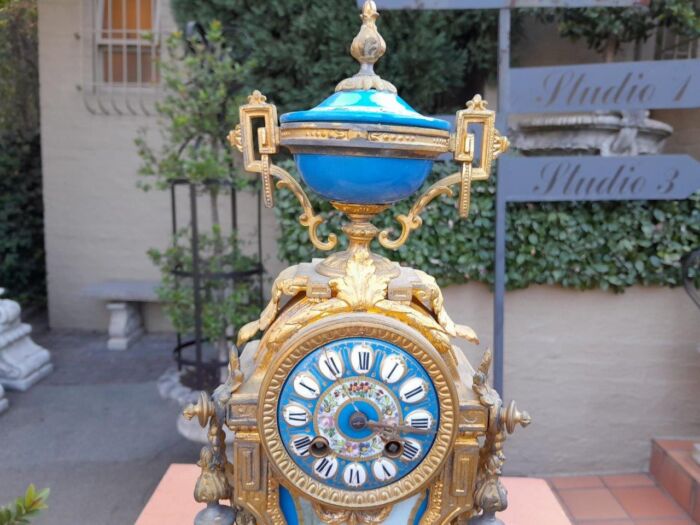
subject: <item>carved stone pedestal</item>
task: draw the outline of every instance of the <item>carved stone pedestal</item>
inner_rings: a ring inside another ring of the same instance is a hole
[[[586,114],[566,114],[550,116],[537,116],[524,118],[518,123],[513,139],[513,145],[526,156],[549,155],[599,155],[603,156],[653,154],[660,153],[666,139],[673,131],[672,127],[662,122],[648,118],[648,111],[642,112],[626,112],[622,114],[610,112]]]
[[[0,384],[8,389],[24,391],[54,370],[50,360],[50,352],[36,344],[30,337],[31,326],[20,321],[21,308],[17,302],[6,299],[0,299]],[[0,295],[4,290],[0,289]]]
[[[106,347],[110,350],[122,351],[127,349],[133,341],[142,335],[143,331],[141,317],[137,303],[131,302],[111,302],[107,304],[107,308],[110,312],[110,320],[108,332],[110,336]]]
[[[0,387],[0,414],[9,408],[9,402],[5,397],[5,393],[3,388],[1,384]]]

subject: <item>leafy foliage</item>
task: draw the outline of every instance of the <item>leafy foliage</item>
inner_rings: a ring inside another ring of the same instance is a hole
[[[507,229],[507,284],[510,289],[524,288],[532,284],[554,284],[577,289],[601,288],[619,291],[637,284],[675,286],[682,284],[681,257],[700,244],[700,194],[687,200],[650,202],[509,204]],[[403,264],[420,268],[435,276],[442,285],[475,281],[492,284],[494,275],[493,259],[495,210],[494,206],[495,182],[493,176],[488,183],[474,183],[470,215],[467,220],[458,220],[454,197],[439,197],[422,213],[423,225],[397,252],[389,252],[376,245],[374,250]],[[323,255],[311,247],[306,230],[298,225],[297,218],[300,212],[296,201],[289,192],[278,192],[276,211],[283,235],[278,240],[280,258],[289,262],[299,262]],[[319,229],[323,234],[340,230],[344,215],[312,195],[312,200],[329,220]],[[409,200],[399,203],[374,221],[379,228],[391,227],[399,233],[393,215],[407,212],[413,202]],[[438,163],[427,184],[456,170],[455,165]],[[285,167],[293,170],[291,163]]]
[[[6,506],[0,507],[0,525],[24,525],[30,523],[30,518],[34,517],[47,508],[46,501],[49,495],[49,489],[47,488],[37,492],[34,485],[30,484],[26,490],[24,496],[16,499],[14,503]]]
[[[29,0],[0,0],[0,284],[7,288],[7,294],[25,305],[43,303],[45,295],[45,277],[43,227],[43,208],[41,186],[41,163],[39,131],[37,16],[36,2]]]
[[[220,181],[230,183],[239,188],[250,185],[251,178],[236,169],[236,159],[226,137],[238,121],[238,108],[244,101],[239,84],[244,68],[237,63],[225,45],[220,22],[213,22],[209,25],[206,42],[196,38],[183,39],[182,33],[175,32],[168,39],[167,48],[170,59],[160,62],[161,73],[166,95],[157,105],[162,146],[157,150],[149,144],[146,128],[140,130],[136,143],[142,162],[139,173],[143,178],[139,184],[145,191],[153,188],[166,189],[173,180],[184,179],[196,183],[208,181]]]
[[[176,237],[172,246],[162,252],[154,249],[149,251],[149,256],[162,272],[162,280],[157,290],[160,299],[164,304],[165,311],[178,333],[193,333],[195,318],[193,283],[191,279],[184,279],[176,274],[181,273],[189,274],[193,272],[192,255],[189,245],[189,229],[183,229]],[[240,326],[256,318],[259,313],[259,288],[246,281],[229,281],[224,285],[220,280],[203,278],[202,283],[202,330],[205,338],[212,341],[220,339],[229,326]],[[235,235],[225,237],[221,235],[218,229],[214,229],[211,235],[199,235],[200,255],[199,260],[200,274],[205,275],[247,271],[256,264],[255,259],[241,255]]]
[[[663,27],[671,29],[680,36],[696,39],[700,36],[700,18],[694,0],[651,0],[649,7],[613,8],[559,9],[551,10],[538,10],[537,15],[546,21],[557,21],[561,36],[575,40],[584,40],[588,47],[600,53],[605,53],[609,61],[618,52],[622,44],[630,42],[642,42],[647,40],[657,28]]]
[[[241,189],[252,186],[254,180],[236,167],[238,160],[226,139],[228,133],[238,120],[238,108],[242,101],[240,93],[240,79],[245,68],[236,62],[224,43],[221,25],[215,21],[210,24],[205,38],[184,39],[180,33],[173,34],[167,43],[170,59],[160,65],[167,96],[157,105],[162,145],[157,150],[148,143],[146,130],[140,130],[136,143],[142,161],[139,186],[146,190],[153,188],[167,189],[177,180],[193,185],[198,195],[208,197],[209,227],[201,226],[198,231],[199,253],[198,275],[202,300],[200,314],[203,338],[209,340],[225,357],[227,353],[227,333],[230,327],[238,327],[252,318],[257,308],[257,285],[227,277],[222,278],[218,274],[250,269],[258,262],[242,255],[235,233],[226,236],[222,231],[219,201],[233,189]],[[175,328],[182,334],[192,334],[195,325],[194,256],[190,242],[192,231],[190,225],[175,234],[170,247],[162,251],[152,249],[148,253],[163,275],[158,293]]]
[[[37,9],[36,2],[31,0],[0,0],[0,129],[5,134],[18,135],[23,138],[29,140],[39,132],[39,93],[38,74]]]
[[[43,209],[40,144],[38,135],[27,139],[14,134],[0,136],[0,283],[7,289],[6,295],[26,305],[41,303],[45,295],[45,272],[43,230]]]
[[[245,80],[249,88],[260,89],[282,112],[316,105],[332,91],[338,82],[356,72],[358,66],[349,54],[348,48],[360,25],[356,0],[340,0],[332,2],[309,2],[305,0],[267,0],[263,2],[248,0],[174,0],[173,5],[178,20],[183,24],[190,19],[204,22],[214,19],[222,20],[225,35],[236,60],[253,64]],[[497,50],[497,13],[493,10],[472,11],[383,11],[378,25],[390,51],[377,63],[377,73],[396,85],[400,94],[420,111],[434,113],[454,110],[483,88],[483,80],[495,69]]]

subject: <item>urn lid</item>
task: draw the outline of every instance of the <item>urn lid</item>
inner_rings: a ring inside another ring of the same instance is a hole
[[[340,90],[329,97],[312,109],[283,114],[280,118],[281,123],[304,122],[343,122],[411,126],[448,131],[450,130],[450,123],[440,119],[424,116],[417,112],[395,93],[370,89],[371,90]]]
[[[342,81],[336,86],[335,93],[312,109],[283,114],[279,119],[284,129],[285,124],[323,122],[348,123],[418,127],[449,132],[451,124],[444,120],[424,116],[417,112],[398,95],[395,86],[382,78],[374,72],[374,65],[386,51],[386,45],[376,26],[376,20],[379,15],[374,1],[367,0],[364,4],[361,16],[362,26],[352,43],[350,49],[352,55],[360,64],[360,69],[357,74]]]

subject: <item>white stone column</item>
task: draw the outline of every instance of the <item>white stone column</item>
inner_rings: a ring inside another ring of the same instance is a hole
[[[51,372],[53,368],[48,351],[38,345],[31,339],[30,334],[32,329],[30,325],[20,322],[21,307],[17,302],[7,299],[0,299],[0,385],[8,389],[24,391]],[[0,288],[0,296],[5,290]]]

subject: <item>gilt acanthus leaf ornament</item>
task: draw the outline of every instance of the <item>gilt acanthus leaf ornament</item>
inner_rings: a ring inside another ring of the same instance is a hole
[[[337,298],[346,303],[352,311],[367,311],[386,297],[389,278],[385,276],[377,276],[373,261],[363,252],[356,252],[348,262],[345,276],[331,280],[331,286],[337,289]]]

